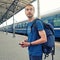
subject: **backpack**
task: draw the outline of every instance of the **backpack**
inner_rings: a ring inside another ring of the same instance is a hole
[[[42,22],[44,29],[46,33],[46,36],[47,36],[47,42],[46,42],[42,44],[42,50],[44,55],[45,55],[44,59],[46,59],[46,57],[48,57],[50,53],[51,53],[52,56],[52,60],[53,60],[53,55],[55,55],[55,36],[54,36],[54,29],[53,29],[53,26],[50,24],[49,23],[46,23],[37,18],[37,19],[36,18],[32,26],[31,26],[31,28],[34,27],[37,30],[36,24],[35,24],[37,20],[40,20]],[[37,32],[38,32],[38,31]]]

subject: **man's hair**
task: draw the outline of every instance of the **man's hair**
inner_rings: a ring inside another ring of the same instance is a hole
[[[29,6],[34,6],[32,4],[28,4],[24,7]]]
[[[32,6],[34,9],[34,6],[33,5],[29,3],[28,5],[27,3],[25,7],[30,6]]]

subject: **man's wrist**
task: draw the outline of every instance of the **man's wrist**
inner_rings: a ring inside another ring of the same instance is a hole
[[[31,41],[30,43],[30,47],[32,45]]]

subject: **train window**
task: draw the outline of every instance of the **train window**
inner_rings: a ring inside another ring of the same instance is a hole
[[[29,22],[26,22],[26,27],[28,23]]]
[[[23,22],[23,29],[25,25]]]
[[[60,18],[54,18],[54,26],[60,26]]]
[[[21,23],[21,28],[23,28],[23,23]]]
[[[19,24],[19,28],[21,28],[22,27],[20,22]]]
[[[44,21],[44,22],[48,23],[48,20],[46,19],[42,21]]]
[[[21,28],[21,23],[19,23],[19,28]]]

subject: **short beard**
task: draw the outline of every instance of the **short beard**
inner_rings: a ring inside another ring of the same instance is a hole
[[[28,16],[28,18],[32,18],[34,16],[32,15],[33,16]]]

